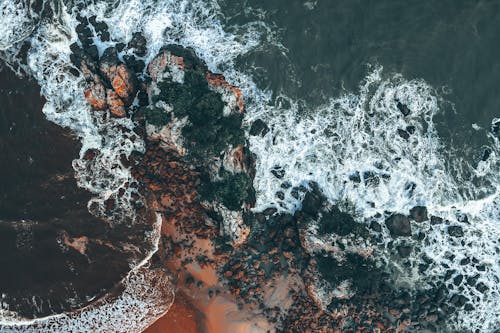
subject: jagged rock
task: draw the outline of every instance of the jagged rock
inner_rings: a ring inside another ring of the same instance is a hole
[[[408,106],[404,104],[399,101],[397,101],[397,107],[400,112],[405,116],[408,116],[411,112],[411,111]]]
[[[427,212],[427,208],[424,206],[414,206],[410,211],[410,215],[416,222],[420,222],[427,221],[428,219]]]
[[[265,136],[269,131],[269,129],[266,123],[260,119],[256,119],[252,124],[249,133],[252,136]]]
[[[119,62],[116,52],[116,49],[111,47],[105,50],[100,62],[100,74],[107,79],[114,91],[122,100],[125,106],[129,106],[135,97],[137,91],[135,83],[136,79],[132,72],[125,64]]]
[[[386,225],[389,230],[392,237],[407,236],[411,236],[411,225],[409,220],[407,216],[400,214],[394,214],[385,220]]]
[[[110,113],[115,117],[122,117],[126,116],[126,107],[130,106],[134,99],[137,91],[136,84],[136,78],[126,65],[119,62],[115,48],[110,48],[106,49],[100,61],[98,70],[94,63],[84,54],[82,50],[76,47],[72,49],[73,51],[75,65],[78,65],[88,84],[84,92],[85,97],[95,111],[102,111],[109,109]]]

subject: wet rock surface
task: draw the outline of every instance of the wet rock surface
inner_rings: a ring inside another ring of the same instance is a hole
[[[392,237],[409,236],[411,236],[411,225],[409,219],[405,216],[401,214],[395,214],[386,219],[385,223],[390,232]]]

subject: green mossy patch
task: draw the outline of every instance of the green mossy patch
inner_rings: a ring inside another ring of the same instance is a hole
[[[386,280],[387,274],[379,268],[377,268],[374,262],[359,255],[354,253],[346,253],[346,259],[340,263],[336,258],[320,256],[320,255],[315,257],[320,272],[325,280],[326,280],[335,286],[339,285],[342,281],[347,280],[352,281],[352,289],[362,294],[377,292],[380,283]]]
[[[239,210],[250,195],[253,190],[252,181],[246,173],[240,173],[232,174],[224,170],[222,180],[214,182],[208,182],[202,185],[199,191],[199,193],[204,200],[211,201],[216,201],[220,202],[230,210]]]
[[[171,120],[171,116],[163,109],[155,107],[147,107],[142,109],[145,115],[146,121],[150,124],[154,125],[158,127],[161,127],[167,124]]]
[[[244,143],[244,134],[241,129],[242,115],[238,114],[234,114],[227,116],[223,115],[224,105],[221,94],[210,90],[206,78],[200,72],[193,70],[186,70],[183,84],[166,80],[159,83],[160,94],[156,98],[164,101],[173,106],[173,112],[179,119],[187,116],[190,123],[183,128],[183,135],[186,141],[190,157],[201,160],[218,155],[230,146],[236,147],[238,145]]]

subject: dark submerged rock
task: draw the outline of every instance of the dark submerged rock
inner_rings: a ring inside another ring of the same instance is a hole
[[[252,123],[249,133],[252,136],[264,136],[269,132],[269,128],[265,122],[260,119],[258,119]]]
[[[427,212],[427,208],[424,206],[414,206],[410,211],[410,216],[417,222],[423,222],[427,220],[428,220]]]
[[[408,258],[412,251],[412,247],[407,245],[401,245],[397,247],[398,254],[403,258]]]
[[[279,166],[275,166],[271,171],[271,172],[276,178],[281,179],[283,178],[285,174],[285,170],[284,170]]]
[[[382,231],[382,227],[378,222],[374,221],[373,220],[370,224],[370,228],[374,231],[376,232],[380,232]]]
[[[479,282],[475,287],[478,291],[484,294],[488,289],[489,291],[489,289],[483,282]]]
[[[319,231],[320,234],[327,234],[334,233],[340,236],[345,236],[352,232],[356,227],[356,223],[350,214],[345,213],[340,211],[337,207],[333,207],[329,212],[323,212],[321,217],[318,222],[320,226]]]
[[[145,37],[139,32],[135,32],[132,37],[131,41],[129,42],[127,46],[129,49],[133,49],[135,53],[136,54],[141,57],[145,56],[147,53],[147,41]]]
[[[365,171],[367,172],[363,172],[363,176],[364,182],[365,185],[370,186],[370,185],[375,186],[379,184],[380,183],[380,179],[376,173],[372,171]]]
[[[360,173],[358,172],[356,172],[350,175],[349,176],[349,180],[350,180],[356,183],[360,183],[361,181]]]
[[[435,216],[431,216],[430,222],[432,226],[433,225],[434,225],[443,223],[443,219],[441,217]]]
[[[409,134],[414,134],[416,130],[415,126],[408,126],[407,125],[406,130]]]
[[[463,230],[461,226],[449,226],[447,229],[448,234],[453,237],[463,237],[464,235],[464,234]]]
[[[353,289],[362,294],[365,293],[370,293],[379,290],[379,287],[385,280],[383,271],[377,269],[373,262],[357,254],[347,253],[345,261],[340,262],[334,258],[317,256],[315,259],[317,260],[319,270],[325,279],[334,285],[337,285],[346,280],[352,281],[352,285]]]
[[[493,151],[489,148],[485,148],[487,149],[484,149],[481,159],[483,161],[487,161],[490,156],[492,152]]]
[[[468,298],[464,296],[459,294],[454,294],[450,300],[450,302],[454,305],[459,308],[463,307],[469,300]]]
[[[392,237],[407,236],[411,236],[411,226],[408,217],[401,214],[395,214],[387,218],[385,222],[387,227],[389,230]]]
[[[402,129],[398,129],[397,132],[399,136],[406,140],[408,140],[410,136],[409,133]]]
[[[316,183],[311,183],[311,190],[307,192],[302,202],[302,212],[306,213],[313,216],[316,216],[320,209],[323,205],[326,199],[322,193],[319,187]]]
[[[411,112],[411,111],[408,106],[404,104],[399,101],[398,100],[396,105],[398,109],[404,116],[408,116]]]

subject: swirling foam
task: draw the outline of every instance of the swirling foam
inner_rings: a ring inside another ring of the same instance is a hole
[[[281,211],[293,211],[300,208],[300,197],[292,195],[293,188],[316,182],[332,202],[344,207],[360,222],[378,221],[383,224],[385,212],[408,214],[411,208],[418,205],[426,206],[430,214],[439,216],[463,227],[464,238],[457,240],[447,234],[447,223],[435,226],[428,224],[414,225],[414,232],[421,231],[427,235],[426,241],[419,245],[420,251],[434,262],[423,275],[411,270],[400,274],[410,283],[426,289],[446,272],[445,265],[467,278],[479,274],[479,280],[489,287],[489,292],[484,295],[471,286],[465,286],[463,291],[453,286],[451,293],[459,293],[469,298],[476,308],[473,312],[460,311],[450,322],[452,327],[459,330],[479,329],[489,332],[500,324],[500,291],[498,284],[500,277],[500,267],[496,258],[500,250],[499,197],[499,141],[490,134],[491,154],[487,161],[480,162],[476,168],[467,171],[483,180],[481,188],[461,173],[463,166],[458,170],[451,170],[445,161],[455,159],[458,166],[459,160],[444,151],[433,120],[439,112],[440,99],[434,89],[421,80],[408,81],[399,75],[384,76],[382,68],[376,68],[362,83],[358,94],[346,94],[315,110],[309,111],[292,101],[290,111],[276,108],[250,115],[251,119],[260,118],[268,123],[270,130],[264,137],[255,136],[250,139],[251,149],[257,156],[257,172],[254,184],[257,194],[257,211],[272,205]],[[486,271],[479,271],[476,266],[458,264],[464,258],[473,258],[486,266]],[[405,117],[396,105],[398,101],[408,106],[412,113]],[[275,177],[271,171],[277,169],[284,170],[284,178]],[[401,136],[397,130],[408,130],[408,138]],[[283,200],[276,196],[277,191],[286,194]],[[460,223],[465,213],[470,223]],[[386,231],[385,237],[388,243],[391,238]]]

